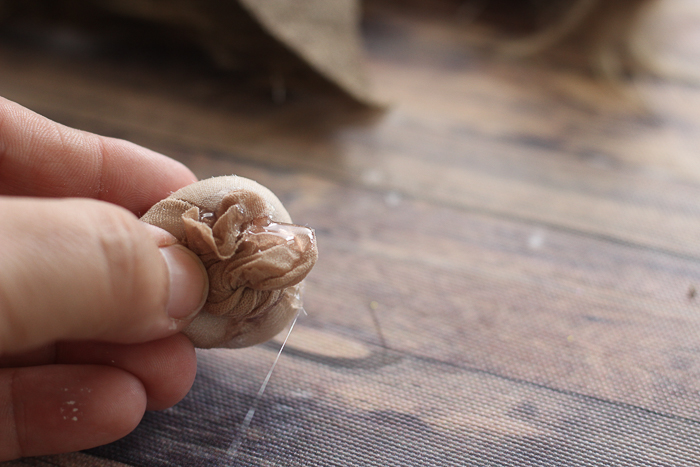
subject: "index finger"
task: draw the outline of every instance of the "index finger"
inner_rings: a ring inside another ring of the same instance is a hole
[[[101,200],[120,205],[138,215],[143,214],[148,208],[174,191],[197,180],[194,174],[182,164],[172,159],[129,142],[76,130],[54,122],[15,103],[0,97],[0,195],[56,197],[83,197]]]

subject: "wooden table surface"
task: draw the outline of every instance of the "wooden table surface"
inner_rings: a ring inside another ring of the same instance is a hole
[[[700,464],[700,179],[700,88],[689,80],[642,79],[609,88],[568,66],[491,59],[476,53],[470,42],[473,33],[461,17],[439,8],[425,12],[388,10],[380,4],[368,9],[365,27],[369,74],[386,111],[368,111],[331,92],[291,92],[283,103],[272,101],[267,90],[245,88],[227,75],[175,62],[151,63],[141,59],[69,55],[10,41],[0,42],[0,94],[62,123],[139,143],[182,161],[201,178],[234,173],[257,180],[278,194],[296,221],[316,228],[321,258],[307,281],[305,305],[309,315],[300,319],[238,452],[228,449],[275,355],[275,345],[235,351],[201,351],[197,384],[188,398],[170,411],[149,415],[134,435],[120,443],[81,454],[20,461],[15,465],[87,465],[99,458],[108,465],[204,465],[218,458],[231,465],[603,465],[683,466]],[[700,59],[700,8],[690,0],[677,0],[657,24],[676,33],[661,58]]]

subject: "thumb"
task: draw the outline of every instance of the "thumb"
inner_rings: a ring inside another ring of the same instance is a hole
[[[60,340],[101,340],[122,343],[144,342],[164,337],[181,330],[202,307],[207,293],[206,271],[195,255],[182,247],[174,245],[175,239],[166,232],[143,223],[125,209],[103,202],[82,199],[42,200],[26,198],[0,198],[0,354],[20,352]]]

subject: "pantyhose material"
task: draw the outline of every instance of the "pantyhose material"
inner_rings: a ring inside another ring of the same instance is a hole
[[[312,229],[292,224],[290,216],[277,198],[270,190],[251,180],[236,176],[226,176],[201,181],[179,190],[152,207],[140,220],[169,231],[185,246],[197,254],[207,269],[210,285],[209,294],[204,308],[184,332],[199,348],[223,347],[236,348],[254,345],[273,337],[289,322],[301,307],[301,283],[317,260],[317,246]]]

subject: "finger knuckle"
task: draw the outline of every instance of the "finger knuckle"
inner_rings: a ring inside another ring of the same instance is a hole
[[[120,303],[131,308],[139,308],[143,306],[152,306],[160,299],[158,291],[165,288],[160,286],[160,275],[154,268],[154,256],[158,251],[148,240],[143,227],[131,213],[123,209],[109,206],[101,211],[98,217],[99,234],[97,238],[97,247],[106,277],[105,284],[107,288],[107,295],[116,303]]]

